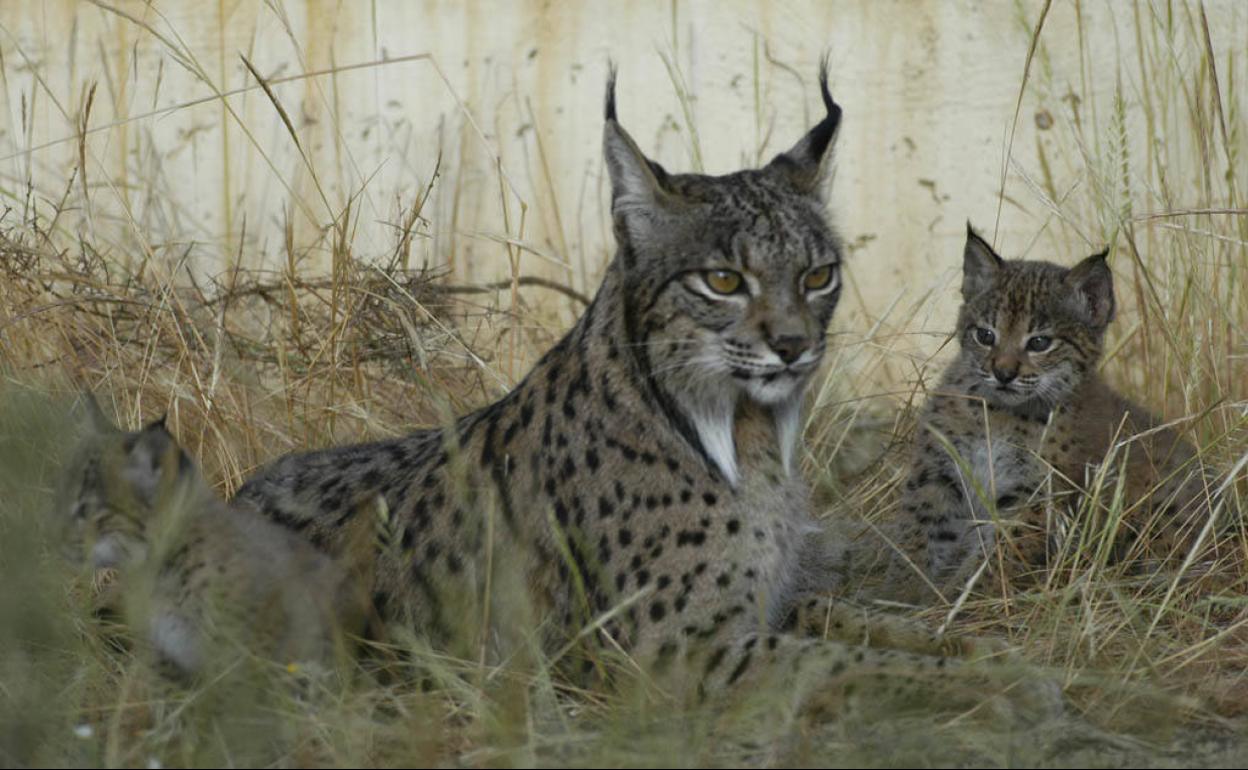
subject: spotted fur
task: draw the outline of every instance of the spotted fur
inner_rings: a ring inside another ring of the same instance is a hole
[[[1069,521],[1094,514],[1080,510],[1082,495],[1105,460],[1124,472],[1129,514],[1120,525],[1119,554],[1121,559],[1168,552],[1189,542],[1208,516],[1207,494],[1192,447],[1173,430],[1159,427],[1155,417],[1110,389],[1097,373],[1106,330],[1115,312],[1112,276],[1102,252],[1069,269],[1044,261],[1005,261],[968,226],[958,333],[960,351],[929,398],[920,421],[912,466],[902,497],[905,550],[911,563],[922,566],[938,584],[962,580],[993,551],[1000,525],[1013,525],[1003,556],[1021,570],[1040,568],[1057,544],[1054,516]]]
[[[843,246],[824,215],[822,172],[842,113],[827,91],[826,70],[820,76],[827,116],[797,144],[762,168],[718,176],[671,173],[645,157],[616,119],[613,76],[608,88],[604,145],[618,250],[591,305],[570,332],[505,397],[441,430],[424,430],[398,439],[287,456],[256,473],[238,496],[327,550],[336,550],[360,499],[384,499],[388,534],[376,560],[374,593],[384,615],[411,623],[439,645],[450,645],[464,618],[484,616],[482,602],[502,555],[519,562],[520,577],[559,645],[597,616],[609,616],[599,637],[658,668],[680,652],[702,676],[698,688],[738,682],[761,661],[791,661],[786,671],[891,671],[904,676],[943,670],[943,661],[911,652],[860,649],[862,622],[853,621],[852,645],[780,634],[805,594],[832,589],[844,559],[843,542],[822,535],[811,514],[808,489],[794,468],[802,396],[824,353],[825,330],[839,297]],[[811,621],[812,630],[834,633],[846,625]],[[939,643],[911,645],[939,653]]]

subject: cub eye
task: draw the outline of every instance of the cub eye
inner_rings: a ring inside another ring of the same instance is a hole
[[[707,286],[716,293],[723,295],[729,295],[737,292],[743,286],[743,279],[740,273],[729,270],[709,270],[703,273],[703,278]]]
[[[804,279],[804,285],[807,290],[814,291],[826,288],[831,282],[835,274],[835,265],[829,264],[814,269],[808,272]]]
[[[990,346],[995,342],[996,338],[995,333],[990,329],[982,327],[976,327],[974,334],[977,342],[985,347]]]
[[[1026,350],[1030,352],[1042,352],[1046,351],[1052,347],[1053,341],[1050,336],[1042,335],[1037,335],[1028,339],[1025,346]]]

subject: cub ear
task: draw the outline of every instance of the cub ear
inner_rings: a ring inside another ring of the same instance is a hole
[[[190,461],[168,430],[163,416],[138,431],[127,435],[124,444],[125,456],[121,470],[122,478],[131,485],[139,499],[150,507],[156,502],[163,488],[190,468]]]
[[[111,419],[106,416],[93,393],[89,390],[84,389],[81,393],[81,408],[85,415],[87,423],[95,433],[112,433],[117,431],[118,429]]]
[[[821,95],[826,111],[825,117],[789,150],[776,156],[767,166],[767,170],[786,179],[803,194],[819,197],[822,192],[826,162],[839,128],[842,112],[831,96],[828,85],[828,58],[826,53],[820,64],[819,79]]]
[[[964,299],[968,300],[991,288],[1003,263],[1002,259],[984,239],[975,232],[969,220],[967,226],[967,238],[964,250],[963,278],[961,291]]]
[[[635,236],[643,236],[650,229],[653,216],[671,197],[664,185],[668,175],[659,164],[647,158],[632,138],[618,122],[615,99],[616,67],[610,64],[606,92],[604,138],[604,155],[612,187],[612,212],[618,232],[621,228]]]
[[[1107,264],[1108,249],[1085,259],[1069,270],[1064,280],[1071,289],[1071,303],[1078,314],[1095,329],[1105,329],[1115,316],[1115,304],[1112,273]]]

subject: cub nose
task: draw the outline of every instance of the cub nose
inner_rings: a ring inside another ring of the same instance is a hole
[[[768,342],[772,349],[786,365],[792,364],[810,347],[805,337],[798,335],[780,336]]]
[[[1018,371],[1018,367],[1008,368],[1002,368],[994,364],[992,370],[995,377],[1001,384],[1008,384],[1017,377]]]

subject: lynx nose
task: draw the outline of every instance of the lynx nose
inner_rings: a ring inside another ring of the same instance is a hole
[[[769,344],[772,349],[786,365],[794,363],[810,346],[803,335],[787,335],[770,340]]]
[[[992,368],[993,374],[1000,384],[1008,384],[1017,377],[1018,371],[1018,367],[1008,368],[1002,368],[994,364]]]

